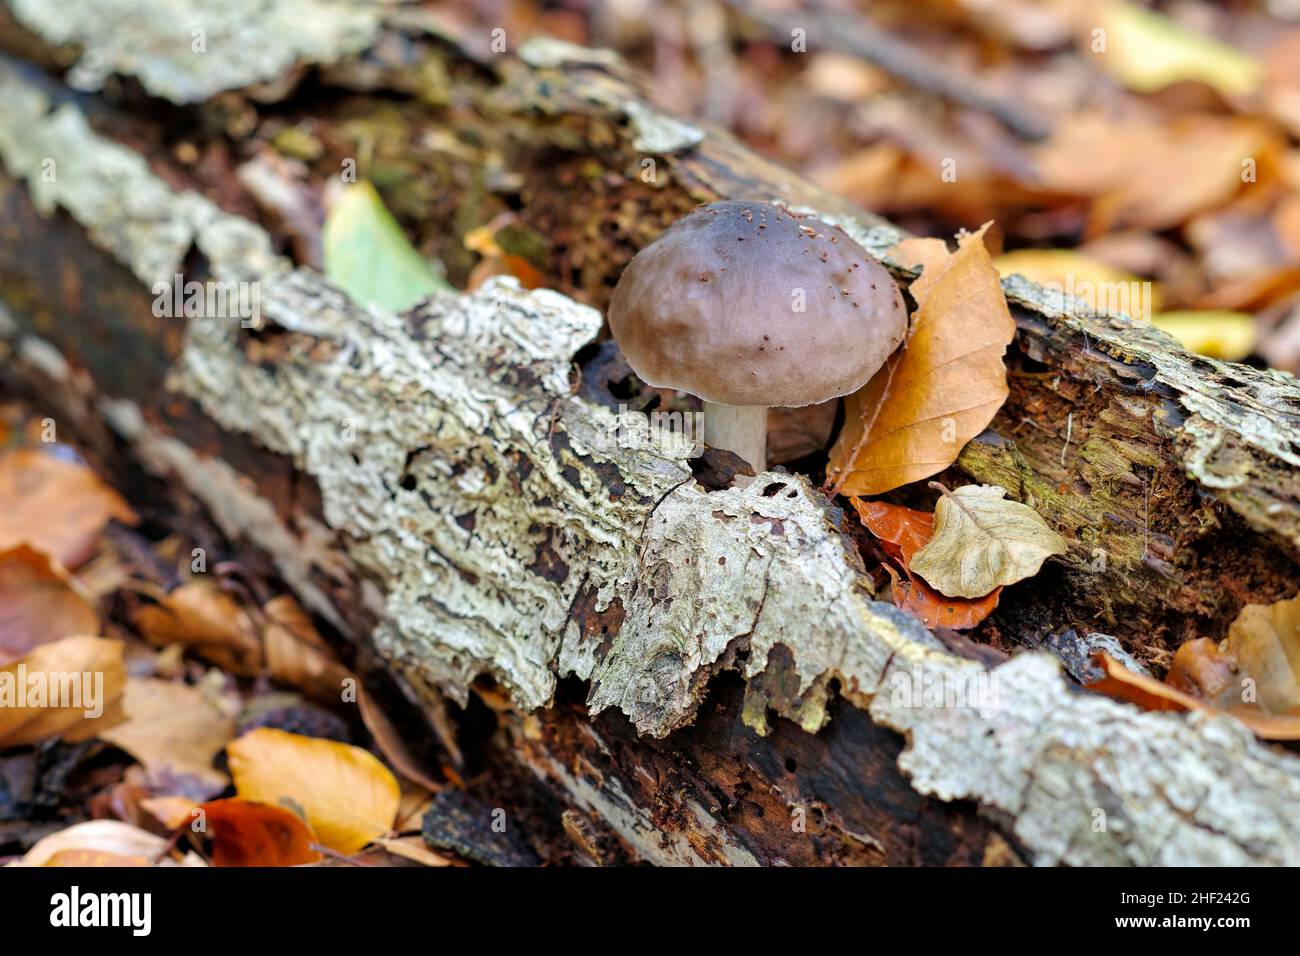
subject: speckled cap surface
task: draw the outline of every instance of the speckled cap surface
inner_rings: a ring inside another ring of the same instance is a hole
[[[905,339],[908,318],[900,291],[886,270],[838,227],[761,202],[727,201],[706,205],[678,221],[632,259],[621,276],[609,306],[609,325],[631,367],[649,385],[683,390],[715,404],[792,407],[818,403],[858,390]]]

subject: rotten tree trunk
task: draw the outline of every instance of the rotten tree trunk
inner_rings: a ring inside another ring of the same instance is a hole
[[[223,151],[271,118],[310,113],[340,153],[398,164],[412,195],[390,190],[390,203],[436,214],[424,236],[458,277],[453,215],[478,224],[512,200],[538,266],[564,295],[494,279],[472,294],[437,296],[400,318],[359,309],[312,271],[281,259],[249,196],[166,159],[147,99],[58,105],[61,89],[11,63],[0,65],[0,296],[9,380],[39,392],[93,439],[103,419],[146,467],[204,506],[230,540],[265,555],[305,602],[345,637],[374,651],[426,703],[486,701],[497,715],[493,754],[499,798],[558,818],[555,834],[534,840],[546,857],[667,863],[1300,862],[1300,762],[1226,718],[1148,713],[1076,690],[1056,659],[1080,676],[1091,632],[1113,634],[1140,661],[1160,667],[1183,638],[1221,634],[1242,604],[1291,596],[1300,546],[1300,387],[1291,377],[1189,356],[1163,335],[1015,279],[1005,284],[1020,330],[1012,353],[1012,397],[989,431],[966,448],[951,477],[1001,484],[1072,542],[1069,555],[1013,593],[981,636],[1030,650],[988,671],[988,655],[931,634],[911,617],[874,599],[842,511],[803,476],[769,471],[745,489],[721,487],[678,446],[622,415],[617,357],[600,340],[600,305],[628,257],[695,202],[724,197],[777,201],[839,224],[906,281],[886,252],[903,234],[750,154],[723,133],[681,122],[647,105],[615,56],[542,41],[486,68],[467,41],[436,40],[412,14],[333,4],[336,47],[300,50],[292,30],[269,38],[261,73],[194,73],[190,58],[123,56],[149,23],[87,19],[73,36],[52,33],[37,4],[18,3],[0,38],[38,64],[61,62],[46,40],[94,46],[69,77],[92,88],[115,70],[193,114],[202,152]],[[154,318],[152,284],[176,274],[260,283],[263,327]],[[397,153],[359,138],[356,101],[291,99],[302,61],[317,62],[325,89],[408,93]],[[915,705],[929,686],[982,689],[951,706]],[[195,7],[217,44],[226,14]]]

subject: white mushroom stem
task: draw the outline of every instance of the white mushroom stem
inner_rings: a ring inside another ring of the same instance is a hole
[[[703,406],[703,440],[710,446],[728,450],[737,454],[752,466],[756,475],[766,470],[766,449],[768,408],[764,406],[737,406],[705,402]]]

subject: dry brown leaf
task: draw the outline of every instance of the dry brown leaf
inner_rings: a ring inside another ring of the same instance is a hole
[[[933,533],[933,515],[898,505],[853,498],[852,502],[865,526],[882,542],[883,549],[902,565],[906,580],[891,567],[884,565],[892,581],[891,595],[896,606],[913,614],[930,628],[942,627],[954,630],[966,630],[976,626],[996,609],[1001,593],[1000,587],[979,600],[945,597],[910,572],[910,562],[914,554],[928,542]]]
[[[179,643],[222,668],[240,676],[255,676],[263,669],[264,659],[262,645],[251,617],[236,601],[213,583],[201,580],[183,584],[169,593],[156,605],[146,605],[137,612],[135,622],[142,635],[157,646]]]
[[[126,681],[122,641],[85,636],[74,636],[38,646],[22,658],[0,669],[0,749],[57,737],[70,741],[83,740],[102,732],[122,719],[121,699]]]
[[[1258,704],[1272,714],[1300,715],[1300,597],[1267,605],[1250,604],[1243,607],[1229,629],[1225,650],[1235,659],[1242,674],[1254,681]]]
[[[89,468],[31,449],[17,449],[0,454],[0,550],[26,543],[51,556],[67,568],[75,568],[91,555],[104,528],[111,519],[133,525],[138,519],[124,500]]]
[[[358,690],[358,702],[362,720],[381,752],[403,777],[433,792],[443,789],[443,785],[435,781],[427,774],[419,761],[412,753],[400,734],[383,711],[363,689]]]
[[[420,836],[408,837],[380,837],[373,842],[394,855],[431,867],[442,867],[458,865],[457,861],[434,852]]]
[[[1006,490],[998,486],[968,485],[949,491],[941,487],[942,495],[936,506],[934,536],[911,559],[910,568],[940,593],[954,597],[979,598],[989,594],[997,587],[1012,584],[1037,574],[1043,562],[1050,556],[1065,553],[1067,542],[1049,527],[1037,512],[1025,505],[1005,498]]]
[[[196,801],[188,797],[176,795],[145,797],[138,804],[167,830],[175,830],[192,823],[194,819],[194,811],[199,805]]]
[[[941,259],[936,246],[911,244],[894,252],[927,262],[925,274],[912,285],[912,294],[920,303],[909,339],[862,390],[846,398],[846,422],[829,458],[828,474],[834,491],[850,495],[875,495],[934,474],[951,465],[965,444],[987,426],[1008,395],[1003,354],[1016,330],[1001,289],[999,277],[982,243],[987,224],[978,233],[961,237],[958,251]]]
[[[1036,159],[1039,186],[1054,191],[1094,198],[1089,234],[1096,235],[1126,227],[1161,229],[1179,225],[1196,214],[1223,205],[1243,188],[1243,159],[1256,159],[1258,168],[1274,164],[1282,148],[1275,131],[1254,119],[1191,114],[1160,125],[1144,115],[1120,119],[1099,114],[1082,114],[1056,126],[1051,138],[1038,151]]]
[[[1228,714],[1246,725],[1260,738],[1272,740],[1300,740],[1300,717],[1293,715],[1275,715],[1244,707],[1219,710],[1199,699],[1153,678],[1134,673],[1102,651],[1094,653],[1094,660],[1103,670],[1105,676],[1088,685],[1088,689],[1134,704],[1146,710],[1159,711],[1180,711],[1195,710]]]
[[[156,679],[128,678],[123,703],[128,717],[126,721],[101,733],[101,738],[128,752],[144,766],[153,786],[200,800],[222,791],[229,783],[227,776],[212,766],[214,758],[235,735],[235,722],[212,705],[200,690],[182,683]]]
[[[100,628],[97,612],[73,587],[70,577],[46,555],[25,544],[0,551],[0,663],[6,663],[29,652],[35,646],[75,635],[98,636]]]
[[[1230,694],[1239,700],[1240,696],[1237,665],[1233,657],[1222,649],[1219,643],[1207,638],[1200,638],[1184,642],[1177,650],[1164,681],[1173,688],[1203,700],[1219,702],[1224,695]]]
[[[270,728],[258,728],[227,745],[229,764],[238,795],[246,800],[294,809],[299,807],[323,844],[343,854],[352,854],[372,840],[390,831],[400,804],[400,788],[394,776],[373,755],[361,749],[332,741],[305,737]]]
[[[332,650],[315,628],[307,614],[291,596],[283,595],[268,601],[263,608],[268,623],[263,635],[266,664],[273,678],[291,685],[317,700],[334,704],[340,700],[345,684],[352,675],[336,658]]]
[[[218,867],[239,867],[252,866],[285,867],[317,862],[322,859],[322,854],[312,847],[316,836],[304,821],[287,809],[237,798],[207,802],[200,807],[207,834],[212,841],[212,864]]]

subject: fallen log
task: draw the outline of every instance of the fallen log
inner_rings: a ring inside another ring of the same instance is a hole
[[[1014,278],[1004,285],[1020,330],[1010,356],[1012,397],[989,430],[964,450],[953,476],[1003,485],[1072,543],[1046,574],[1011,591],[980,637],[1019,653],[1004,664],[874,598],[845,513],[803,473],[768,471],[746,489],[728,487],[726,461],[699,460],[625,411],[634,390],[602,336],[600,307],[629,256],[695,202],[724,197],[772,200],[841,225],[905,282],[913,276],[887,255],[902,233],[750,153],[725,134],[652,108],[617,57],[545,41],[496,58],[407,11],[350,19],[337,48],[303,49],[287,37],[257,76],[163,47],[142,58],[128,39],[152,28],[130,17],[56,34],[32,4],[18,3],[0,41],[45,67],[80,58],[65,80],[95,89],[112,73],[134,78],[145,92],[73,101],[65,87],[9,60],[0,66],[1,323],[10,383],[36,392],[95,447],[125,441],[139,462],[205,508],[232,543],[267,557],[288,586],[342,637],[372,649],[420,702],[491,710],[493,783],[487,786],[547,859],[676,863],[1211,863],[1300,861],[1300,762],[1226,717],[1150,713],[1078,690],[1052,652],[1077,676],[1088,633],[1105,631],[1144,664],[1161,668],[1183,638],[1221,635],[1242,605],[1294,595],[1300,536],[1300,387],[1292,377],[1187,355],[1163,334]],[[315,273],[279,255],[284,236],[251,220],[257,204],[224,174],[169,161],[154,98],[168,98],[191,119],[203,155],[309,110],[329,144],[319,170],[369,149],[373,169],[400,163],[392,206],[443,212],[416,230],[458,279],[458,237],[445,222],[514,208],[552,291],[527,292],[511,279],[492,279],[472,293],[437,295],[400,317],[359,308]],[[258,285],[262,323],[156,317],[153,287],[174,277]],[[352,118],[370,90],[407,96],[397,151],[362,142]],[[308,63],[328,96],[293,97]],[[221,17],[205,24],[209,48],[223,38]]]

